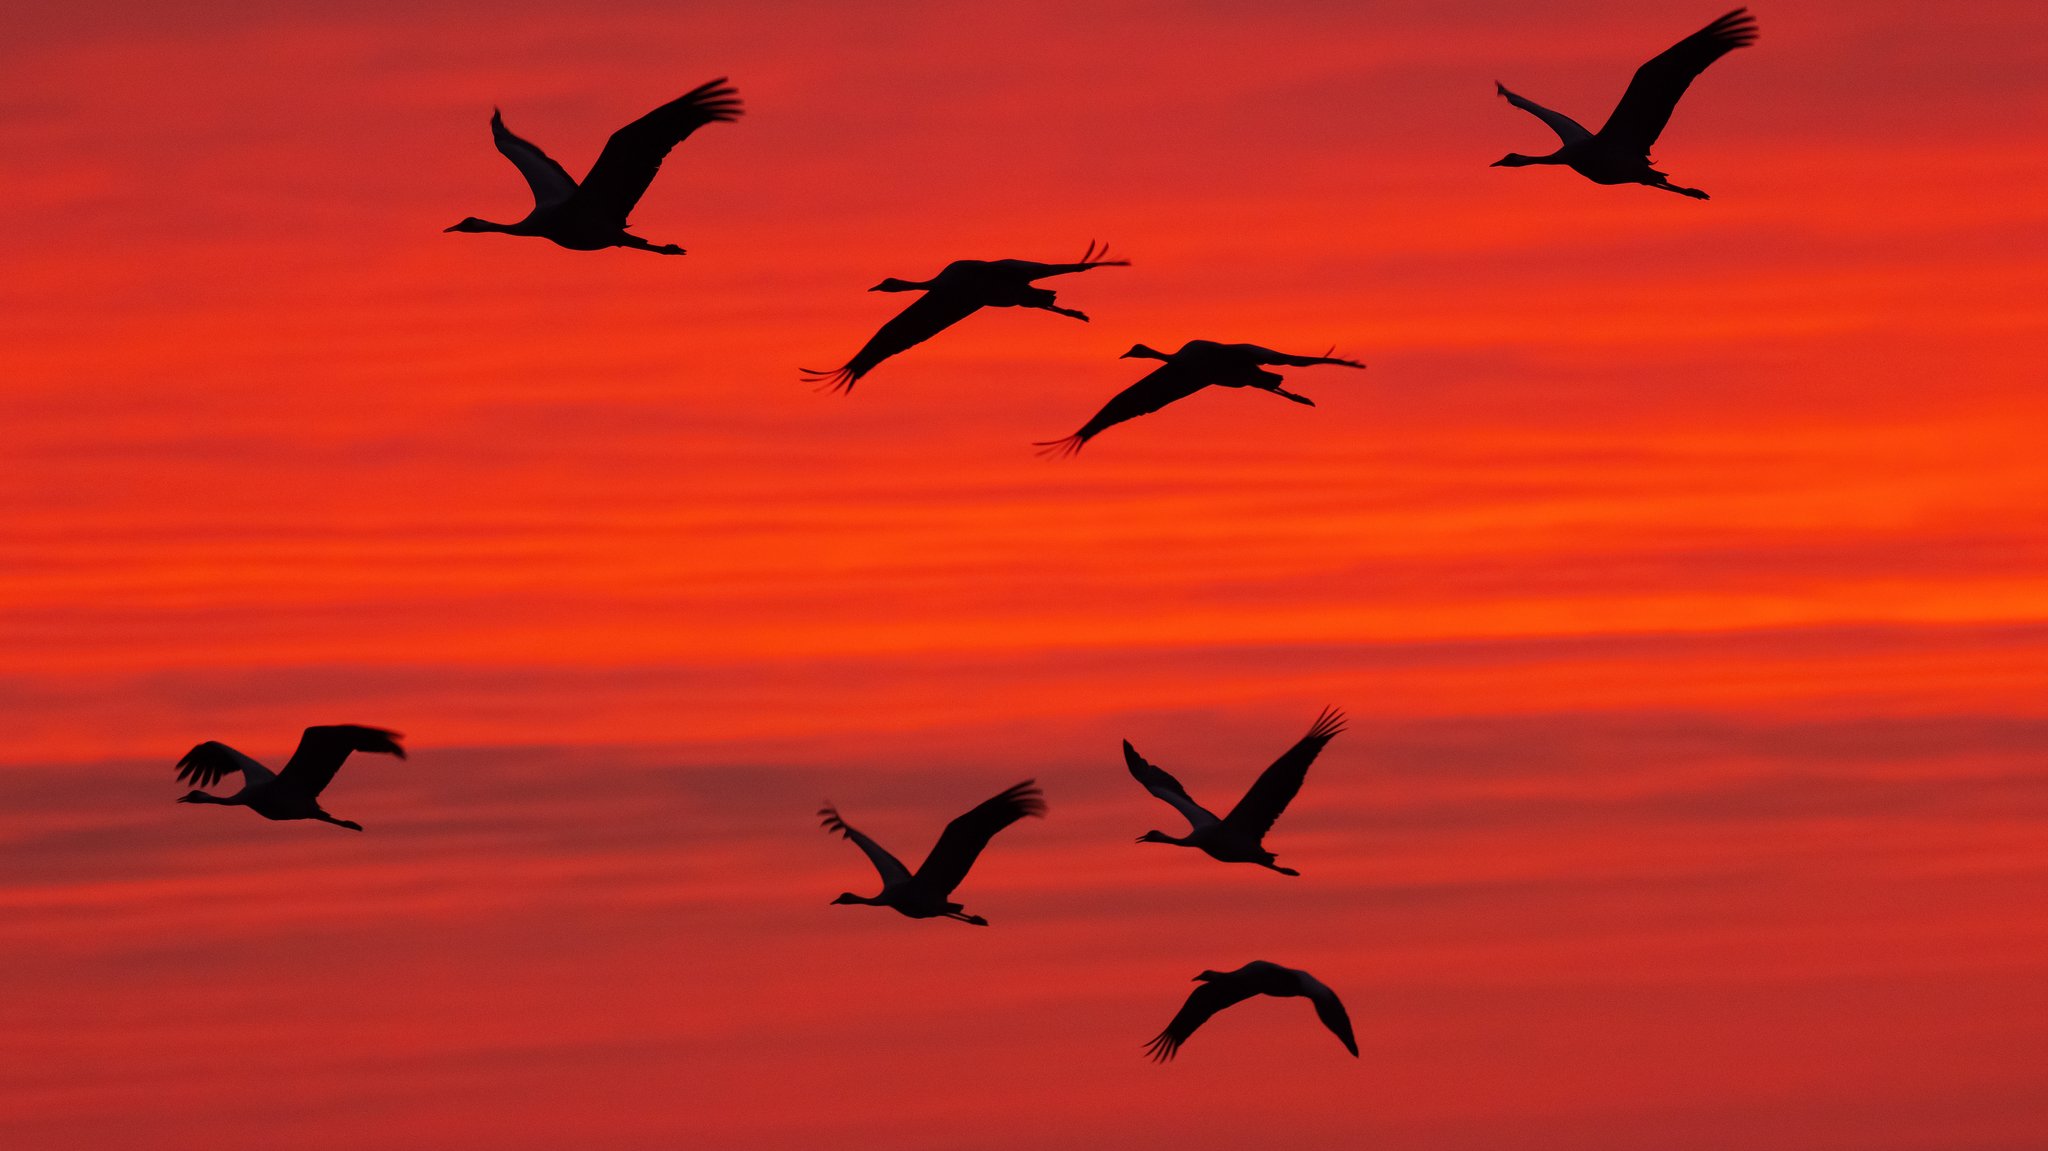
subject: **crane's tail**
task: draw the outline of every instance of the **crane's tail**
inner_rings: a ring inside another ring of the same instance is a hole
[[[1077,433],[1055,441],[1035,442],[1033,446],[1038,449],[1035,454],[1042,458],[1064,458],[1077,454],[1083,448],[1090,437],[1081,433]]]
[[[849,364],[838,369],[827,371],[804,368],[800,369],[804,381],[819,385],[815,390],[849,393],[861,375]]]

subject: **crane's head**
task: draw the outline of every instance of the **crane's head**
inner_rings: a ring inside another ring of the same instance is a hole
[[[503,226],[474,217],[467,217],[457,223],[445,229],[444,232],[478,232],[501,231]]]
[[[1224,974],[1213,970],[1205,970],[1194,976],[1192,981],[1199,981],[1203,982],[1221,979]]]
[[[844,892],[830,902],[833,905],[856,904],[864,904],[870,901],[850,892]]]
[[[222,802],[221,798],[202,790],[195,789],[176,799],[177,803],[218,803]]]
[[[1510,167],[1527,166],[1542,163],[1542,158],[1511,153],[1489,166],[1505,166]]]
[[[924,290],[928,285],[904,280],[899,278],[891,277],[885,279],[870,289],[871,292],[900,292]]]
[[[1150,830],[1135,841],[1139,843],[1162,843],[1173,844],[1179,841],[1159,830]]]
[[[1165,361],[1170,359],[1169,355],[1152,348],[1140,342],[1118,358],[1150,358]]]

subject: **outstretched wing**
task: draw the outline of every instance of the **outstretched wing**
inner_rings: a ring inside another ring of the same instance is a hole
[[[537,146],[513,133],[505,127],[500,112],[494,108],[491,124],[493,139],[497,149],[516,166],[528,183],[538,208],[547,208],[566,201],[576,192],[577,184],[561,166]]]
[[[1592,133],[1570,117],[1536,103],[1509,90],[1496,81],[1497,92],[1512,105],[1534,115],[1545,123],[1567,144],[1590,138]]]
[[[1174,402],[1192,395],[1208,386],[1212,380],[1208,375],[1186,364],[1168,362],[1114,396],[1078,431],[1065,439],[1034,444],[1046,456],[1075,454],[1091,439],[1111,426],[1157,411]]]
[[[405,752],[398,742],[399,734],[387,730],[355,725],[311,726],[304,731],[298,748],[278,775],[279,785],[298,790],[309,796],[317,796],[329,783],[351,753],[357,751],[390,754],[403,760]]]
[[[254,787],[269,783],[276,777],[267,767],[227,745],[216,741],[209,741],[194,746],[177,763],[179,782],[190,782],[197,787],[211,787],[229,773],[239,771],[244,775],[245,787]]]
[[[1129,266],[1130,261],[1122,258],[1110,259],[1107,255],[1107,246],[1091,241],[1080,261],[1070,263],[1049,263],[1011,259],[990,262],[991,266],[1020,276],[1029,282],[1057,275],[1070,274],[1104,266]]]
[[[1304,994],[1310,999],[1320,1020],[1344,1045],[1355,1058],[1360,1054],[1348,1015],[1341,1001],[1333,990],[1305,972],[1296,972]]]
[[[596,222],[624,227],[628,216],[650,185],[670,151],[698,128],[709,123],[736,120],[742,109],[736,91],[722,77],[702,85],[683,96],[656,109],[614,133],[576,192],[577,205]]]
[[[1598,135],[1646,155],[1666,125],[1676,105],[1693,80],[1710,64],[1734,49],[1752,44],[1759,36],[1755,18],[1740,8],[1723,16],[1641,66]]]
[[[885,889],[911,880],[911,873],[899,860],[862,832],[846,823],[834,807],[829,804],[818,812],[822,817],[821,826],[842,835],[856,845],[866,854],[881,876]]]
[[[1217,817],[1190,797],[1180,782],[1168,772],[1148,762],[1139,755],[1129,741],[1123,741],[1123,752],[1130,774],[1150,793],[1174,807],[1196,828],[1218,823]]]
[[[1239,802],[1222,821],[1226,826],[1255,840],[1262,839],[1298,792],[1310,765],[1330,739],[1343,730],[1344,718],[1340,711],[1325,708],[1307,734],[1264,771]]]
[[[1221,982],[1205,982],[1190,993],[1183,1005],[1164,1030],[1145,1045],[1149,1057],[1156,1062],[1165,1062],[1174,1058],[1180,1046],[1214,1014],[1259,993],[1244,980],[1230,980]]]
[[[1251,344],[1237,344],[1230,347],[1242,352],[1258,364],[1273,366],[1293,366],[1302,367],[1322,365],[1332,365],[1363,369],[1366,365],[1357,361],[1333,356],[1334,348],[1320,356],[1294,355]]]
[[[1042,817],[1047,809],[1041,792],[1032,780],[1026,780],[991,798],[950,822],[917,871],[915,881],[931,894],[942,898],[950,894],[964,878],[982,851],[995,834],[1026,816]]]
[[[850,391],[856,382],[886,359],[927,340],[977,311],[983,305],[977,298],[957,290],[941,288],[928,291],[880,328],[842,368],[830,371],[801,369],[809,380],[826,384],[834,391]]]

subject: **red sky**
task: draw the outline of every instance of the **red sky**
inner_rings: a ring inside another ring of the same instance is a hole
[[[1493,81],[1597,123],[1640,61],[1718,14],[1714,7],[1413,4],[611,5],[600,17],[537,4],[46,6],[15,16],[0,52],[0,147],[12,160],[0,310],[0,714],[0,1142],[16,1147],[857,1148],[1976,1149],[2038,1149],[2048,1021],[2048,535],[2043,535],[2048,129],[2035,4],[1761,6],[1762,40],[1713,66],[1678,109],[1658,159],[1711,203],[1487,163],[1551,146],[1545,128],[1492,95]],[[634,217],[641,235],[692,249],[683,260],[440,232],[463,215],[516,218],[526,190],[488,142],[490,108],[580,174],[613,127],[715,75],[731,75],[749,110],[679,148]],[[862,290],[964,257],[1071,259],[1099,238],[1134,262],[1057,283],[1095,322],[989,312],[882,366],[847,397],[813,394],[796,369],[841,362],[904,301]],[[1122,771],[1121,737],[1223,805],[1329,703],[1353,716],[1270,839],[1298,881],[1129,841],[1176,820]],[[1026,776],[1043,782],[1052,812],[1001,835],[959,894],[990,930],[826,904],[873,873],[810,814],[824,800],[913,860],[954,813]],[[353,762],[324,798],[367,834],[174,805],[173,760],[204,738],[280,763],[308,722],[398,727],[414,758]],[[1357,356],[1371,370],[1290,372],[1314,410],[1243,392],[1207,394],[1108,432],[1072,461],[1033,458],[1143,370],[1118,352],[1201,337]],[[1260,957],[1313,969],[1347,1000],[1364,1058],[1349,1060],[1300,1003],[1256,1003],[1217,1018],[1165,1069],[1140,1055],[1202,970]]]

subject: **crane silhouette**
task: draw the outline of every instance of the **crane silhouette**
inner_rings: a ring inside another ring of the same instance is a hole
[[[1054,290],[1034,286],[1037,280],[1107,266],[1129,266],[1129,260],[1107,258],[1107,248],[1091,242],[1080,261],[1069,263],[1045,263],[1013,259],[952,261],[931,279],[917,282],[888,277],[869,290],[875,292],[923,291],[923,295],[882,326],[856,354],[842,366],[834,370],[801,369],[805,379],[833,391],[851,392],[854,384],[887,359],[929,339],[984,307],[1016,307],[1043,310],[1087,322],[1087,314],[1057,304]]]
[[[629,216],[650,185],[670,151],[702,125],[735,120],[743,111],[735,90],[722,78],[708,82],[615,131],[580,185],[559,164],[538,147],[506,129],[496,108],[490,124],[495,145],[520,171],[531,189],[536,204],[524,219],[508,224],[467,217],[444,232],[493,232],[542,237],[564,247],[583,251],[622,247],[680,256],[686,251],[675,244],[656,245],[627,231]]]
[[[1136,842],[1169,844],[1197,848],[1219,861],[1256,864],[1293,877],[1300,872],[1276,865],[1274,853],[1266,849],[1262,840],[1299,790],[1310,765],[1330,739],[1344,730],[1344,716],[1336,709],[1324,709],[1307,734],[1264,770],[1229,814],[1220,818],[1192,799],[1177,778],[1142,758],[1128,740],[1122,746],[1129,773],[1150,793],[1177,809],[1188,819],[1192,830],[1180,839],[1157,830],[1148,831]]]
[[[1667,176],[1651,167],[1650,151],[1691,82],[1709,65],[1734,49],[1752,44],[1758,35],[1755,17],[1737,8],[1642,65],[1602,128],[1594,134],[1569,117],[1518,95],[1496,82],[1498,95],[1543,121],[1560,137],[1561,147],[1550,155],[1532,156],[1510,153],[1492,166],[1565,165],[1594,182],[1608,185],[1638,183],[1702,200],[1710,198],[1703,190],[1672,185]]]
[[[1211,386],[1260,389],[1311,407],[1313,400],[1282,388],[1283,376],[1265,369],[1272,366],[1309,366],[1327,364],[1363,369],[1366,365],[1352,360],[1323,356],[1294,355],[1247,343],[1224,344],[1206,340],[1191,340],[1169,355],[1142,344],[1135,345],[1120,358],[1151,358],[1165,363],[1112,398],[1079,431],[1061,440],[1036,443],[1042,457],[1077,454],[1085,444],[1108,427],[1154,412]]]
[[[317,799],[352,752],[359,751],[406,757],[397,733],[382,729],[353,725],[309,726],[284,769],[274,774],[260,762],[215,740],[196,745],[178,761],[178,781],[190,781],[196,787],[176,802],[243,806],[270,820],[318,820],[356,831],[364,830],[359,823],[334,817],[322,809]],[[198,789],[214,785],[230,772],[241,772],[244,786],[233,795],[219,796]]]
[[[1192,992],[1164,1030],[1144,1046],[1153,1060],[1161,1063],[1172,1060],[1189,1037],[1211,1017],[1230,1006],[1256,996],[1309,998],[1322,1024],[1336,1036],[1355,1058],[1359,1053],[1348,1014],[1334,991],[1305,971],[1257,959],[1231,972],[1204,971],[1193,978],[1203,984]]]
[[[849,839],[868,856],[883,880],[883,891],[869,898],[846,891],[832,901],[833,905],[854,904],[890,907],[905,916],[918,919],[946,917],[981,926],[989,925],[982,916],[965,914],[962,905],[949,899],[994,835],[1026,816],[1043,817],[1046,807],[1034,781],[1027,780],[1003,791],[950,822],[915,874],[876,842],[843,820],[836,808],[828,804],[819,811],[822,826]]]

